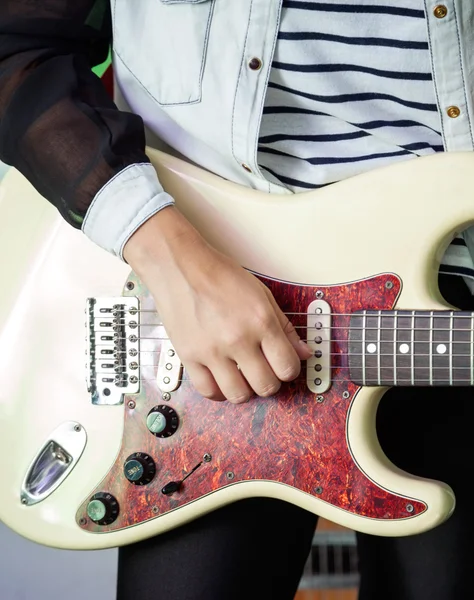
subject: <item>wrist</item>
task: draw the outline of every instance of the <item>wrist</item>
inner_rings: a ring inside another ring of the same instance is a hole
[[[175,262],[174,258],[177,253],[185,252],[188,247],[199,244],[206,245],[205,241],[187,219],[173,206],[168,206],[151,217],[137,229],[124,246],[123,255],[125,259],[132,267],[137,274],[148,265],[158,266],[168,262]]]

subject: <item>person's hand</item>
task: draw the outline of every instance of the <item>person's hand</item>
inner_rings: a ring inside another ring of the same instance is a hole
[[[125,246],[124,257],[151,292],[161,319],[177,353],[186,369],[197,391],[206,398],[240,403],[248,400],[254,393],[260,396],[271,396],[277,392],[282,382],[294,380],[300,374],[301,362],[312,355],[310,348],[301,340],[287,317],[283,314],[269,290],[256,278],[232,260],[212,248],[174,207],[168,207],[159,212],[134,233]]]

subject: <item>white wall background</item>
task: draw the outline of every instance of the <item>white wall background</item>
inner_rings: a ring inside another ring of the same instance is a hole
[[[90,552],[74,552],[47,548],[29,541],[16,534],[0,523],[0,600],[115,600],[116,592],[117,550]],[[9,167],[0,162],[0,181]]]

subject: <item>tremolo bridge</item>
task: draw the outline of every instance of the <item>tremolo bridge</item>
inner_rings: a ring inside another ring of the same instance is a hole
[[[91,395],[92,403],[98,405],[118,405],[123,403],[124,394],[137,394],[140,389],[140,321],[139,300],[135,297],[119,297],[115,298],[88,298],[86,308],[86,378],[88,391]]]

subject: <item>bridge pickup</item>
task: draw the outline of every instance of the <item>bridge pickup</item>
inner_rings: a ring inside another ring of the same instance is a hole
[[[140,389],[140,336],[139,332],[140,324],[139,299],[135,297],[118,297],[116,298],[91,298],[87,300],[86,309],[86,377],[87,389],[91,396],[92,404],[101,405],[122,405],[125,394],[137,394]]]
[[[307,343],[313,350],[313,356],[307,360],[307,385],[310,390],[315,393],[320,394],[327,391],[331,386],[331,308],[329,304],[323,300],[315,300],[308,306],[307,327]]]
[[[165,339],[162,341],[157,373],[157,387],[163,392],[171,392],[177,389],[181,383],[183,370],[181,362],[169,339]]]

